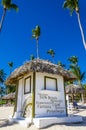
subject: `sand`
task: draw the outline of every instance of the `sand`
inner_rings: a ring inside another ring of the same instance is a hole
[[[9,115],[12,115],[13,111],[13,109],[15,108],[6,106],[4,107],[0,107],[0,130],[39,130],[33,125],[32,125],[28,128],[25,127],[20,125],[21,124],[15,124],[17,123],[11,124],[10,125],[8,121]],[[43,129],[44,130],[85,130],[86,128],[86,104],[81,108],[79,108],[79,111],[72,111],[69,113],[73,113],[77,115],[81,115],[83,118],[83,123],[73,124],[62,124],[56,125],[58,124],[54,125],[53,125]]]

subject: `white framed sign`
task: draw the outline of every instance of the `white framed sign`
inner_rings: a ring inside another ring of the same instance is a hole
[[[35,112],[36,116],[40,116],[38,117],[43,116],[45,117],[50,116],[65,116],[66,114],[66,109],[65,105],[64,94],[61,92],[55,91],[43,90],[39,92],[38,92],[36,96],[35,105]]]

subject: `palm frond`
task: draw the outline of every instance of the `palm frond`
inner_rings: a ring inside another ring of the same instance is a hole
[[[32,31],[32,33],[35,33],[36,32],[34,28]]]
[[[15,10],[18,11],[19,9],[17,5],[16,4],[12,4],[11,3],[10,8]]]
[[[40,27],[38,26],[36,26],[36,28],[32,30],[32,37],[38,39],[40,35]]]
[[[13,62],[8,62],[9,67],[13,68],[11,67],[13,67]]]
[[[71,16],[73,12],[78,10],[75,9],[78,9],[79,11],[79,1],[77,0],[65,0],[65,2],[63,4],[63,8],[66,8],[70,10],[70,14]]]
[[[80,74],[82,75],[80,77],[81,81],[84,80],[85,76],[86,73],[84,72]]]
[[[75,65],[78,63],[78,57],[76,56],[70,56],[72,57],[68,58],[68,61]]]
[[[35,35],[33,33],[32,38],[35,38]]]
[[[0,83],[3,83],[5,79],[6,75],[6,74],[3,69],[0,69]]]
[[[50,54],[53,58],[55,54],[54,50],[51,49],[47,51],[47,54]]]
[[[40,33],[40,27],[38,26],[37,25],[35,30],[37,35],[40,36],[41,31]]]
[[[2,0],[2,6],[6,9],[10,9],[11,1],[12,0]]]
[[[11,0],[2,0],[2,5],[10,5],[11,4]]]

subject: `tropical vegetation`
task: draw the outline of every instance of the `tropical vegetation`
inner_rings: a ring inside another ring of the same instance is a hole
[[[10,69],[10,75],[11,73],[13,68],[13,64],[15,63],[12,62],[8,62],[8,65]]]
[[[51,55],[53,62],[54,62],[55,51],[53,49],[49,49],[47,52],[47,54]]]
[[[32,38],[36,39],[36,45],[37,55],[37,59],[39,59],[39,51],[38,42],[41,32],[41,30],[39,26],[38,25],[35,27],[36,28],[32,30]]]
[[[1,97],[6,93],[5,89],[6,90],[4,86],[0,86],[0,97]]]
[[[79,65],[78,64],[78,57],[74,56],[70,56],[72,57],[68,58],[68,60],[70,63],[69,67],[71,72],[73,72],[76,76],[77,77],[76,81],[78,85],[82,86],[82,81],[84,80],[85,76],[85,72],[81,72],[81,69]]]
[[[4,82],[6,77],[6,74],[3,69],[0,69],[0,97],[2,97],[4,95],[5,91],[5,89],[3,85]]]
[[[0,69],[0,84],[3,84],[6,77],[6,74],[3,69]]]
[[[35,59],[34,55],[30,55],[30,60],[34,60]]]
[[[61,67],[65,68],[65,64],[64,64],[60,61],[58,61],[57,65],[61,66]]]

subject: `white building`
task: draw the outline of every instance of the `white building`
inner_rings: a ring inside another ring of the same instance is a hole
[[[6,81],[6,84],[16,85],[17,92],[16,93],[16,103],[15,107],[14,118],[16,118],[18,119],[22,117],[27,117],[32,120],[33,119],[47,117],[66,117],[67,115],[66,105],[64,87],[64,81],[68,80],[72,80],[76,78],[70,71],[66,70],[65,70],[60,66],[54,64],[50,62],[38,59],[27,62],[26,63],[15,70],[14,71],[8,78]]]

